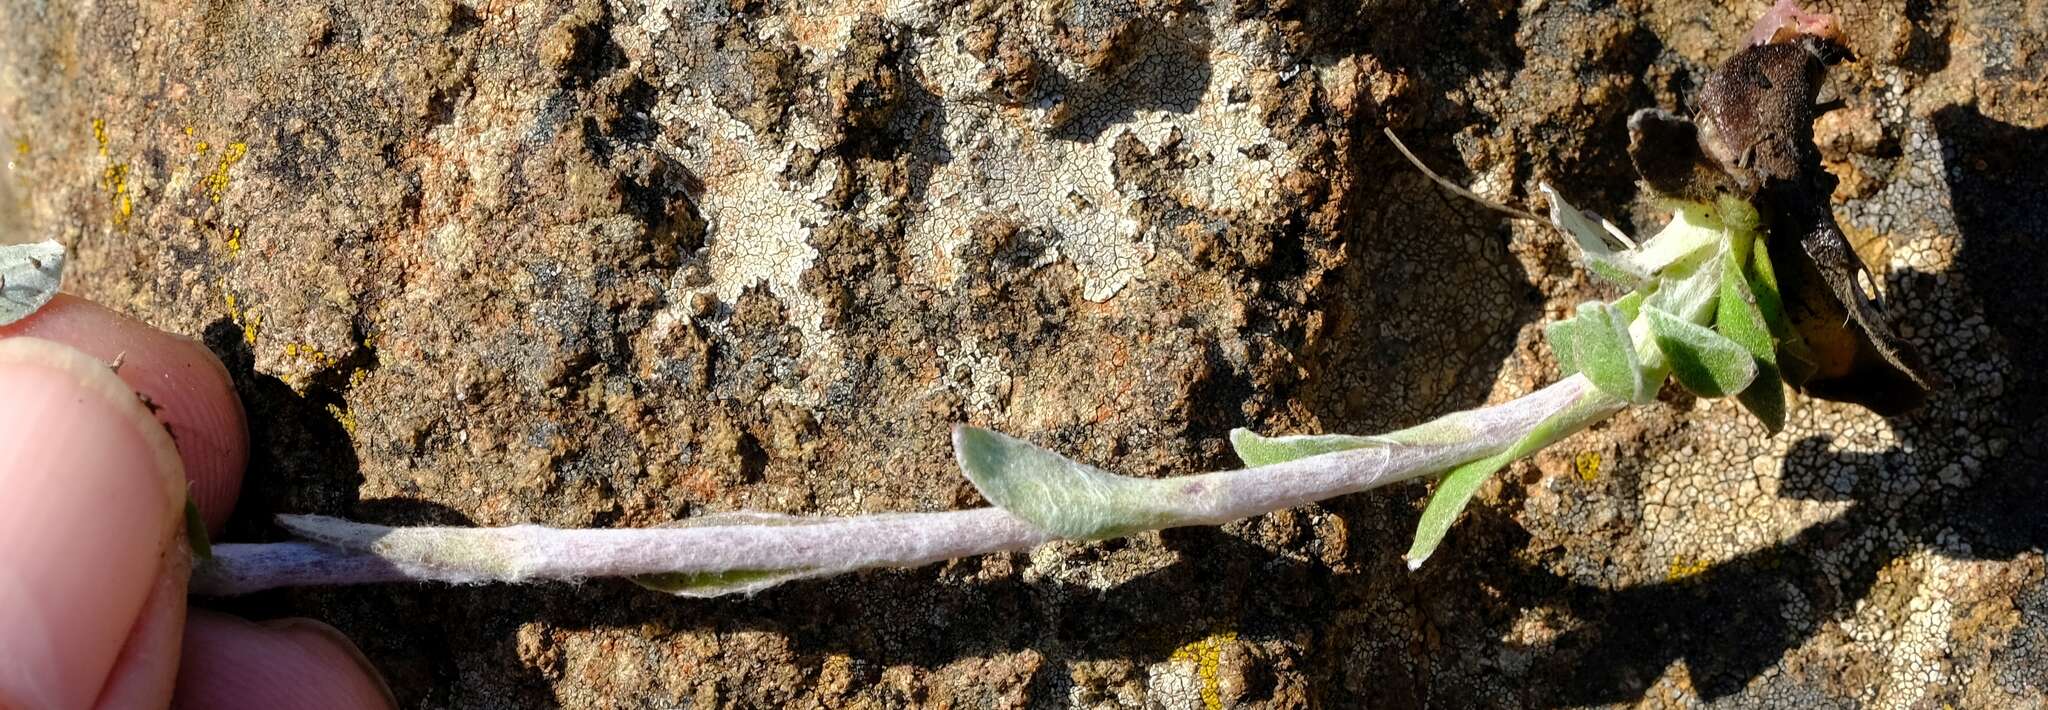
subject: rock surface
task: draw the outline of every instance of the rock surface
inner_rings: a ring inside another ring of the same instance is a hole
[[[1647,105],[1683,109],[1703,74],[1732,51],[1764,3],[1082,0],[412,2],[376,9],[355,3],[119,0],[0,7],[0,133],[17,212],[76,252],[74,289],[172,330],[206,337],[239,375],[253,416],[257,458],[231,537],[275,539],[268,514],[306,511],[388,523],[642,526],[725,509],[831,514],[980,506],[949,459],[946,427],[961,420],[1009,431],[1110,469],[1153,477],[1230,466],[1226,430],[1373,432],[1529,391],[1557,377],[1539,326],[1603,292],[1548,229],[1502,221],[1427,184],[1379,135],[1386,125],[1478,193],[1530,208],[1541,181],[1593,209],[1654,228],[1623,155],[1626,115]],[[2037,0],[1836,3],[1858,58],[1829,80],[1846,106],[1818,126],[1843,221],[1947,386],[1925,412],[1887,421],[1850,407],[1805,401],[1784,433],[1768,438],[1731,403],[1670,394],[1505,472],[1420,573],[1400,564],[1425,489],[1406,486],[1230,524],[791,585],[752,598],[681,602],[614,581],[526,588],[373,588],[281,592],[220,605],[243,614],[319,616],[356,638],[409,707],[940,706],[1518,706],[1580,704],[2040,707],[2048,688],[2048,374],[2039,289],[2048,279],[2048,18]]]

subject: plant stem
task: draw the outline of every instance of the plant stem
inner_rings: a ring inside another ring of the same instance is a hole
[[[195,594],[226,597],[280,587],[422,581],[455,583],[516,582],[652,575],[726,575],[771,572],[776,581],[883,567],[912,567],[950,559],[1033,547],[1059,538],[1000,507],[962,511],[812,518],[744,514],[716,516],[686,527],[623,529],[558,529],[527,525],[501,528],[386,527],[315,516],[280,516],[279,523],[311,542],[213,545],[213,558],[196,566],[190,589]],[[1568,434],[1619,411],[1624,403],[1599,391],[1583,375],[1574,375],[1538,391],[1499,405],[1454,414],[1386,436],[1388,445],[1330,453],[1265,466],[1144,482],[1190,493],[1200,504],[1154,526],[1213,525],[1445,471],[1467,462],[1499,454],[1547,422]],[[766,584],[725,590],[753,591]]]

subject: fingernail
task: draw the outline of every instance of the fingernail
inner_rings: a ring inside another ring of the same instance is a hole
[[[223,614],[194,610],[187,623],[183,662],[180,669],[174,706],[215,708],[334,707],[360,708],[396,707],[395,699],[381,677],[351,641],[330,626],[306,619],[288,619],[257,624]]]
[[[130,388],[95,358],[66,346],[33,338],[0,339],[0,707],[83,707],[94,700],[161,572],[162,556],[175,533],[184,496],[184,474],[174,443]]]
[[[319,638],[317,642],[326,644],[335,654],[345,656],[361,673],[361,678],[369,683],[386,701],[386,707],[397,707],[397,700],[383,675],[349,637],[331,625],[312,619],[294,617],[260,622],[260,626],[285,633]]]

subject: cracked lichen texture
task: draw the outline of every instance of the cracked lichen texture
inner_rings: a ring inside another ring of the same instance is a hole
[[[1661,217],[1635,188],[1624,150],[1626,116],[1645,105],[1680,109],[1765,3],[1066,0],[612,1],[349,3],[113,1],[0,7],[0,150],[28,229],[71,244],[80,292],[216,347],[236,374],[251,410],[256,460],[231,537],[271,540],[270,513],[323,513],[383,523],[645,525],[726,509],[826,515],[981,505],[950,463],[946,431],[959,420],[998,428],[1114,470],[1152,476],[1229,466],[1227,430],[1372,432],[1535,390],[1558,376],[1539,326],[1611,291],[1584,277],[1558,235],[1473,209],[1418,177],[1378,134],[1390,126],[1437,168],[1488,197],[1528,207],[1542,182],[1647,234]],[[2048,30],[2037,2],[1988,1],[1836,3],[1859,58],[1833,71],[1827,92],[1848,106],[1816,126],[1843,227],[1873,266],[1900,327],[1934,362],[1944,384],[1927,411],[1887,421],[1850,407],[1804,400],[1783,433],[1768,438],[1734,406],[1671,393],[1509,470],[1484,488],[1443,553],[1414,575],[1399,564],[1423,488],[1400,487],[1234,523],[790,585],[744,600],[680,601],[612,582],[526,588],[400,587],[286,592],[229,605],[244,614],[318,616],[356,637],[408,707],[802,706],[1177,707],[1680,705],[2040,707],[2048,664],[2047,471],[2048,389],[2037,290],[2047,280]]]

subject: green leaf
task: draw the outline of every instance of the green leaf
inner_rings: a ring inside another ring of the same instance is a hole
[[[1600,390],[1625,401],[1641,404],[1654,398],[1658,382],[1652,382],[1639,359],[1623,313],[1616,306],[1598,302],[1580,304],[1576,316],[1546,325],[1546,334],[1563,368],[1568,372],[1583,373]]]
[[[60,291],[63,279],[66,253],[62,245],[53,240],[34,244],[0,245],[0,326],[8,325],[23,319],[36,312]]]
[[[1776,342],[1774,362],[1781,379],[1788,383],[1803,383],[1818,369],[1817,359],[1791,322],[1783,305],[1782,294],[1775,275],[1775,267],[1766,248],[1753,248],[1745,267],[1744,274],[1759,310]],[[1759,239],[1766,242],[1770,237],[1766,236]]]
[[[1755,379],[1757,372],[1755,359],[1743,346],[1711,329],[1685,321],[1655,307],[1646,307],[1644,312],[1653,340],[1664,355],[1675,379],[1694,394],[1704,397],[1722,397],[1739,392]]]
[[[1737,395],[1738,402],[1764,425],[1769,433],[1775,434],[1782,429],[1787,412],[1783,381],[1777,365],[1777,341],[1758,303],[1758,298],[1742,265],[1726,260],[1723,264],[1722,286],[1715,319],[1716,330],[1749,352],[1755,362],[1756,374],[1752,382]]]
[[[1723,242],[1725,231],[1719,222],[1709,217],[1707,211],[1698,207],[1680,205],[1669,224],[1636,249],[1623,255],[1634,270],[1656,277],[1668,277],[1671,270],[1682,265],[1699,263]]]
[[[958,425],[954,432],[956,459],[969,480],[992,503],[1048,533],[1064,538],[1105,539],[1133,532],[1171,526],[1191,503],[1174,485],[1159,481],[1120,476],[1080,463],[1028,442],[981,428]]]
[[[1759,360],[1775,362],[1775,339],[1740,266],[1729,261],[1722,261],[1720,290],[1714,321],[1716,330],[1748,351]]]
[[[1503,453],[1461,465],[1445,475],[1432,494],[1419,521],[1411,547],[1404,555],[1410,570],[1418,569],[1434,552],[1481,485],[1500,469],[1518,457]]]
[[[1264,437],[1242,427],[1230,431],[1230,442],[1235,452],[1247,467],[1270,465],[1324,454],[1369,447],[1387,445],[1389,441],[1378,437],[1339,435],[1303,435]]]
[[[1743,270],[1749,289],[1753,295],[1761,316],[1774,336],[1780,339],[1797,338],[1797,333],[1790,323],[1783,305],[1781,292],[1775,276],[1775,269],[1767,248],[1752,248]],[[1770,237],[1762,237],[1757,241],[1767,241]],[[1757,247],[1766,246],[1758,243]]]
[[[212,556],[209,537],[203,517],[195,502],[188,496],[184,510],[184,518],[188,544],[195,560],[202,561],[210,560]]]
[[[1705,324],[1712,314],[1718,296],[1722,271],[1720,266],[1726,252],[1703,252],[1690,255],[1687,260],[1671,264],[1666,270],[1658,288],[1646,296],[1645,305],[1657,308],[1692,323]]]
[[[788,569],[746,569],[717,572],[681,572],[648,574],[627,577],[628,581],[648,589],[690,598],[707,598],[736,593],[755,593],[788,581],[829,572],[818,568],[792,568]],[[750,511],[731,511],[705,514],[663,524],[657,527],[680,528],[735,526],[783,527],[819,524],[829,519]]]
[[[1584,426],[1586,414],[1601,406],[1598,394],[1592,394],[1545,419],[1528,433],[1500,453],[1461,465],[1445,475],[1433,493],[1419,521],[1411,549],[1404,555],[1410,570],[1418,569],[1434,552],[1481,485],[1497,471],[1516,460],[1532,454]]]
[[[669,573],[632,576],[627,579],[635,584],[648,589],[685,597],[706,598],[735,593],[753,593],[795,579],[814,574],[810,569],[789,570],[735,570],[713,573]]]

